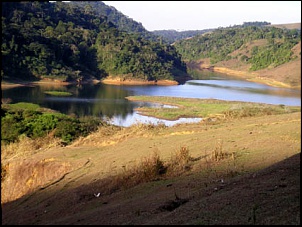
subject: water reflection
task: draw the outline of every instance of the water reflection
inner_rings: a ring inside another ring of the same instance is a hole
[[[58,97],[45,94],[44,92],[52,89],[48,86],[20,87],[2,90],[2,98],[11,98],[12,103],[23,102],[31,102],[39,105],[43,107],[56,110],[66,114],[72,114],[78,116],[91,116],[101,117],[103,116],[112,117],[117,114],[125,117],[128,113],[133,113],[133,110],[138,104],[126,100],[125,97],[131,95],[131,92],[115,86],[105,85],[99,84],[101,85],[87,85],[80,87],[70,85],[66,86],[55,87],[55,91],[63,91],[72,93],[72,97]]]
[[[23,102],[29,102],[34,103],[46,108],[50,108],[66,114],[70,114],[80,116],[91,116],[111,118],[114,123],[121,125],[130,125],[137,122],[148,122],[157,123],[159,119],[154,119],[139,115],[134,109],[141,106],[156,106],[156,104],[141,102],[133,102],[129,101],[124,97],[135,95],[162,96],[209,99],[207,98],[226,100],[267,103],[280,105],[278,104],[297,106],[301,106],[301,91],[292,89],[272,87],[265,85],[236,79],[212,72],[206,75],[202,74],[201,79],[189,81],[183,85],[167,86],[158,86],[154,85],[142,86],[129,86],[107,85],[102,84],[94,85],[85,84],[79,87],[72,85],[65,86],[51,85],[44,85],[29,87],[19,87],[2,90],[2,98],[8,98],[12,100],[12,103]],[[61,91],[73,93],[71,97],[55,97],[43,93],[50,90]],[[166,121],[165,125],[171,125],[178,123]],[[187,119],[186,122],[197,121],[201,119]],[[169,106],[157,106],[166,108]],[[179,120],[182,123],[185,119]]]
[[[177,124],[186,123],[196,123],[200,122],[203,118],[180,118],[176,120],[165,120],[147,116],[141,115],[139,113],[135,112],[133,114],[129,114],[125,117],[127,118],[122,118],[119,116],[115,116],[109,120],[110,123],[116,125],[127,127],[131,126],[132,125],[141,123],[146,124],[151,124],[156,125],[163,124],[167,126],[173,126]]]
[[[191,80],[186,83],[190,85],[203,86],[207,86],[220,89],[227,89],[240,91],[244,91],[248,93],[268,94],[275,95],[279,95],[291,97],[300,97],[301,93],[299,90],[296,90],[284,88],[280,88],[272,87],[262,84],[256,84],[252,82],[236,80],[216,80],[210,79],[212,80],[204,80],[206,81],[198,80]]]

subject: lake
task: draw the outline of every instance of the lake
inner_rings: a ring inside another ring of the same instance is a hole
[[[128,101],[125,97],[134,95],[163,96],[207,99],[211,98],[225,100],[255,102],[271,104],[280,104],[292,106],[301,106],[301,91],[287,88],[278,88],[252,82],[237,79],[221,74],[212,73],[197,80],[191,80],[182,85],[164,86],[150,85],[130,86],[126,86],[98,84],[97,85],[85,84],[79,87],[74,85],[60,86],[55,85],[45,86],[18,87],[7,89],[2,89],[2,98],[11,98],[11,103],[24,102],[29,102],[34,103],[46,108],[50,108],[66,114],[74,114],[78,116],[94,116],[107,119],[113,124],[123,126],[130,126],[136,123],[152,123],[154,124],[163,123],[169,126],[179,123],[188,122],[197,122],[201,120],[200,118],[179,119],[178,121],[166,121],[140,115],[135,110],[136,107],[143,106],[152,106],[162,108],[159,104],[143,103]],[[72,96],[64,97],[55,97],[43,93],[50,90],[63,91],[72,93]],[[164,107],[168,109],[173,107]]]

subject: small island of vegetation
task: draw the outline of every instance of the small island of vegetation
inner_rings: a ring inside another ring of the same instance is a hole
[[[72,93],[68,92],[60,91],[46,91],[43,93],[53,96],[72,96]]]

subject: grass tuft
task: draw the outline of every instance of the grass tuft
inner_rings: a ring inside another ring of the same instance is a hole
[[[211,158],[212,160],[217,162],[218,161],[223,160],[230,157],[231,156],[234,161],[235,157],[235,154],[233,153],[231,153],[223,151],[223,142],[222,140],[218,140],[217,144],[215,148],[212,152],[211,154]]]
[[[118,190],[130,188],[142,183],[164,179],[167,177],[170,177],[180,175],[184,172],[190,170],[189,164],[192,159],[189,153],[189,149],[185,147],[181,147],[179,151],[175,152],[171,157],[171,158],[168,162],[164,162],[160,157],[158,151],[154,151],[151,156],[142,158],[139,163],[128,166],[123,166],[122,170],[116,174],[107,178],[101,180],[98,186],[99,191],[102,191],[102,194],[110,194]]]
[[[187,147],[183,146],[173,154],[172,153],[168,167],[169,175],[179,175],[186,171],[190,170],[191,168],[190,164],[192,160],[192,158],[190,155],[189,150]]]

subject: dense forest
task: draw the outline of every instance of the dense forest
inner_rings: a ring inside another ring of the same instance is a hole
[[[211,65],[221,61],[229,60],[234,57],[240,57],[240,60],[244,62],[251,63],[251,71],[257,70],[269,67],[275,67],[290,61],[293,60],[291,50],[301,39],[301,31],[297,29],[284,29],[267,26],[256,26],[252,23],[247,23],[242,26],[236,26],[225,28],[219,28],[209,33],[195,36],[190,39],[180,40],[173,45],[186,61],[193,61],[205,58],[210,58]],[[233,52],[243,47],[248,43],[257,40],[266,40],[268,45],[260,46],[254,46],[249,55],[235,56],[229,55]]]
[[[146,39],[136,32],[131,33],[119,30],[106,16],[101,16],[87,7],[80,7],[75,4],[63,2],[3,2],[2,7],[2,65],[1,74],[2,78],[15,78],[29,80],[46,78],[64,81],[73,81],[80,78],[87,79],[100,79],[109,75],[113,76],[126,75],[130,78],[149,80],[169,79],[177,81],[181,76],[186,75],[186,65],[182,60],[175,47]]]
[[[110,76],[122,76],[123,78],[149,80],[154,81],[161,79],[167,79],[181,81],[187,73],[185,61],[194,61],[204,58],[210,58],[211,64],[237,57],[243,62],[252,64],[250,70],[257,70],[269,67],[274,67],[293,60],[291,48],[301,40],[300,30],[271,27],[269,22],[245,22],[241,25],[223,28],[179,32],[172,30],[160,30],[152,32],[147,31],[141,24],[124,15],[113,7],[106,5],[99,1],[77,2],[2,2],[2,62],[1,77],[7,79],[16,78],[26,80],[39,80],[45,78],[62,81],[74,81],[80,79],[100,79]],[[254,47],[248,55],[230,56],[232,52],[243,47],[249,42],[262,39],[267,41],[267,45]]]
[[[154,41],[158,41],[159,37],[155,34],[152,32],[146,30],[141,23],[135,21],[122,13],[112,6],[109,6],[100,1],[72,1],[70,3],[83,8],[87,12],[92,12],[96,14],[96,15],[103,16],[107,17],[108,21],[109,21],[115,25],[120,31],[124,31],[128,33],[137,33],[141,36],[149,40]]]

